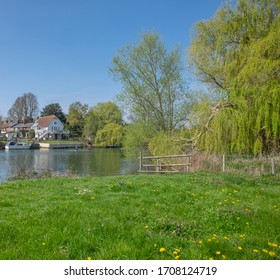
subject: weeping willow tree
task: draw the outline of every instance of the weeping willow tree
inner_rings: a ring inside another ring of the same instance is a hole
[[[199,22],[196,26],[191,46],[188,51],[189,60],[197,76],[203,82],[210,85],[211,89],[223,97],[208,106],[208,116],[197,114],[198,122],[196,134],[193,140],[194,146],[213,152],[227,152],[271,153],[280,151],[280,45],[279,41],[280,35],[280,19],[279,14],[280,0],[240,0],[234,5],[225,5],[208,21]]]

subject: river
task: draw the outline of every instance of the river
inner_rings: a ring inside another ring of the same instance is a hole
[[[103,149],[80,149],[76,150],[72,149],[53,149],[49,150],[45,149],[35,150],[14,150],[12,151],[0,150],[0,182],[6,181],[10,177],[15,175],[20,170],[33,170],[39,172],[43,170],[48,170],[60,173],[72,173],[78,175],[101,176],[108,176],[129,174],[133,174],[137,172],[137,161],[126,159],[120,149]]]

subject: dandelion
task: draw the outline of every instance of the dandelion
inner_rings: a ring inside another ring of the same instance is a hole
[[[166,248],[162,247],[161,247],[159,251],[161,252],[161,253],[166,251]]]
[[[271,245],[271,246],[276,247],[278,247],[278,244],[274,243],[272,244]]]
[[[275,253],[273,252],[269,252],[269,255],[272,257],[276,256],[275,255]]]
[[[268,250],[265,249],[261,250],[265,253],[268,253]]]
[[[210,257],[209,260],[214,260],[214,258],[212,257]]]
[[[220,255],[222,253],[220,251],[216,251],[216,255]]]
[[[175,255],[178,255],[178,251],[174,250],[176,251],[173,251],[174,256]]]
[[[222,259],[224,259],[224,260],[228,258],[224,255],[222,255]]]
[[[260,252],[256,249],[253,249],[254,254],[255,253],[256,253]]]
[[[178,254],[175,258],[175,260],[179,260],[180,258],[180,256]]]
[[[267,243],[269,244],[267,245],[272,246],[272,243],[270,242]]]
[[[88,258],[87,256],[87,260],[91,260],[93,259],[89,256]]]

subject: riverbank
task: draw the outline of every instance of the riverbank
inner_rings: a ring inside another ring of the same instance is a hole
[[[1,234],[0,244],[1,250],[0,259],[170,259],[280,259],[279,237],[280,211],[279,199],[280,195],[279,183],[275,177],[254,177],[220,174],[192,173],[194,174],[117,176],[99,178],[95,177],[37,179],[33,180],[21,180],[0,184]]]
[[[46,149],[75,149],[79,149],[83,148],[83,144],[77,143],[46,143],[39,143],[39,148]]]

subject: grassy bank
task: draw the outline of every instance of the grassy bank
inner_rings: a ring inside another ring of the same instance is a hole
[[[280,237],[279,233],[280,217],[280,183],[273,177],[249,177],[225,174],[215,174],[196,173],[184,175],[147,175],[98,178],[57,178],[29,180],[22,180],[0,184],[0,259],[172,259],[280,259]]]

